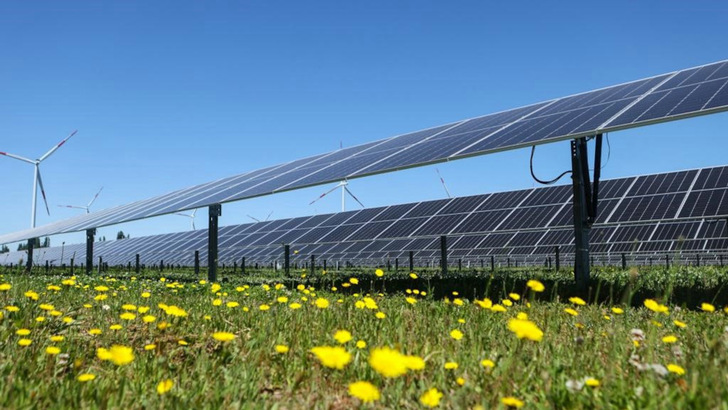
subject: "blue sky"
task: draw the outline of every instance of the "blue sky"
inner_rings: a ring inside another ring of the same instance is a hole
[[[56,207],[61,204],[85,204],[102,185],[104,190],[93,208],[98,210],[223,177],[314,154],[427,127],[728,58],[728,3],[715,1],[586,2],[378,1],[256,1],[183,2],[179,1],[61,2],[0,2],[0,38],[2,53],[0,68],[0,150],[36,158],[76,128],[80,132],[41,166],[51,209],[49,218],[40,204],[38,225],[73,216],[80,211]],[[350,181],[350,189],[369,207],[445,197],[434,168],[438,167],[454,196],[534,187],[528,168],[529,150],[517,150]],[[606,178],[726,164],[728,113],[610,134],[611,158],[602,174]],[[224,205],[221,225],[251,222],[247,215],[278,218],[333,212],[341,208],[337,194],[311,205],[307,204],[331,186],[322,186]],[[29,228],[32,179],[32,166],[0,157],[0,233]],[[137,236],[189,229],[189,220],[178,216],[165,216],[99,230],[109,239],[120,229]],[[537,148],[535,167],[540,177],[549,178],[569,167],[568,142]],[[82,233],[52,237],[52,244],[83,242]],[[205,212],[200,211],[196,226],[205,226]]]

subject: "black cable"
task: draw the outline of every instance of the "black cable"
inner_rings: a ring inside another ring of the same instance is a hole
[[[569,170],[565,171],[555,178],[551,180],[547,181],[540,180],[535,174],[533,168],[533,159],[535,151],[535,146],[536,145],[532,146],[532,150],[530,158],[530,170],[532,178],[539,183],[545,185],[550,185],[556,182],[560,179],[567,174],[571,173],[573,171]]]

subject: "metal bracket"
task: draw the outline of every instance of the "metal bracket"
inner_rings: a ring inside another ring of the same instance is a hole
[[[587,146],[587,139],[582,137],[571,141],[571,149],[573,190],[573,207],[575,242],[575,253],[574,274],[578,289],[586,291],[590,281],[589,238],[590,230],[597,217],[598,203],[598,196],[601,162],[602,134],[596,135],[594,182],[590,182]]]
[[[222,215],[221,204],[214,204],[209,206],[208,231],[208,282],[215,282],[217,279],[218,249],[218,217]]]

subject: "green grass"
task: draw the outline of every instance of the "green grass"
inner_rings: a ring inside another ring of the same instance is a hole
[[[345,277],[329,274],[325,282],[319,282],[326,290],[283,288],[264,289],[257,278],[249,289],[237,291],[245,282],[234,279],[224,283],[218,295],[211,293],[210,285],[189,281],[172,286],[171,280],[115,278],[77,276],[76,285],[60,284],[67,276],[5,274],[0,281],[13,287],[0,293],[0,307],[18,306],[19,312],[4,311],[0,325],[0,408],[271,408],[353,408],[361,404],[347,392],[349,382],[368,380],[381,390],[381,400],[364,407],[423,408],[418,398],[433,386],[443,393],[440,408],[504,407],[500,399],[511,395],[525,402],[525,408],[725,408],[728,400],[725,371],[728,366],[728,316],[718,305],[713,313],[670,305],[669,315],[623,305],[625,314],[613,314],[609,304],[574,305],[551,300],[551,294],[563,302],[566,296],[551,290],[562,278],[543,272],[521,271],[509,286],[487,289],[495,304],[513,290],[522,297],[503,313],[496,313],[465,299],[431,297],[439,292],[427,277],[409,281],[410,290],[426,291],[427,296],[401,293],[371,294],[379,309],[358,309],[355,304],[366,295],[372,272],[347,273]],[[659,272],[638,274],[614,270],[601,273],[636,288],[649,289],[686,286],[714,288],[724,271],[700,268],[659,278]],[[385,379],[367,363],[371,348],[386,346],[426,359],[426,368],[397,378]],[[342,370],[326,368],[308,351],[315,346],[335,346],[334,333],[342,328],[351,332],[354,339],[344,345],[354,359]],[[545,333],[540,342],[517,338],[506,326],[521,311]],[[134,348],[134,362],[121,366],[97,358],[97,349],[117,344]],[[638,370],[642,364],[681,365],[687,373],[660,375],[652,370]],[[538,299],[518,281],[537,276],[548,286]],[[133,320],[120,320],[123,304],[151,307]],[[601,385],[570,392],[566,383],[588,377],[598,379]],[[189,312],[187,317],[169,316],[158,305],[176,305]],[[237,337],[229,343],[220,343],[210,336],[217,331],[232,332]],[[157,384],[164,379],[174,380],[174,386],[166,395],[157,394]],[[642,329],[646,338],[637,348],[632,341],[631,329]],[[340,285],[351,274],[360,279],[360,284],[344,288]],[[317,308],[312,302],[320,296],[332,302],[327,309]],[[63,314],[55,317],[40,308],[45,302]],[[50,356],[44,350],[51,345],[61,348],[62,355]],[[98,376],[82,384],[76,377],[85,372]],[[462,340],[454,340],[449,334],[456,328],[464,333]],[[664,335],[678,336],[674,345],[661,342]],[[275,353],[278,343],[291,347],[287,354]],[[158,319],[149,325],[140,319],[147,313]],[[23,295],[31,289],[40,295],[37,301]],[[479,363],[486,358],[496,363],[490,370]],[[17,345],[23,336],[33,341],[29,347]],[[445,370],[445,362],[458,362],[457,370]],[[21,327],[32,330],[28,337],[15,334]],[[563,312],[566,306],[578,310],[578,317]],[[63,342],[51,343],[51,335],[64,335]],[[103,329],[101,336],[88,335],[91,328]],[[294,301],[304,305],[296,311],[287,306]],[[99,284],[110,288],[106,293],[93,290]],[[363,350],[354,345],[359,339],[368,343]],[[171,277],[191,279],[189,275],[166,273]],[[673,320],[685,321],[687,328],[676,327]],[[156,343],[155,350],[144,351],[145,344]],[[230,300],[240,303],[236,308],[225,307]],[[270,310],[259,311],[260,304],[270,304]],[[385,319],[375,318],[375,312],[385,312]],[[99,293],[108,295],[105,300],[94,300]],[[276,302],[281,295],[289,298],[287,303]],[[119,330],[108,329],[114,323],[124,326]],[[162,321],[170,325],[164,330],[157,328]],[[222,306],[212,305],[215,299],[223,300]],[[74,318],[71,324],[63,322],[64,317]],[[48,290],[49,285],[59,286],[61,290]],[[404,297],[417,299],[413,305]]]

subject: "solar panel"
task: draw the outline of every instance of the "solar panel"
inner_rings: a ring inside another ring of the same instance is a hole
[[[508,256],[534,256],[553,253],[553,246],[561,246],[565,254],[572,246],[573,240],[570,186],[564,185],[399,205],[309,217],[302,217],[231,226],[220,228],[220,262],[231,262],[242,255],[268,262],[280,258],[282,242],[302,251],[292,259],[304,261],[310,256],[307,252],[319,252],[319,257],[337,257],[349,260],[371,260],[400,257],[413,250],[422,258],[439,258],[437,240],[441,234],[450,236],[449,248],[453,255],[463,258],[478,258],[491,255]],[[684,251],[717,251],[728,236],[724,219],[728,214],[727,202],[728,187],[719,187],[723,176],[728,174],[727,166],[624,178],[603,181],[610,199],[600,202],[600,217],[590,235],[594,253]],[[95,252],[109,262],[127,263],[139,252],[147,263],[158,263],[160,259],[175,263],[191,264],[193,251],[206,251],[207,234],[205,230],[193,231],[95,243]],[[39,257],[44,260],[59,261],[60,248],[48,248]],[[83,245],[75,245],[77,262],[86,254]],[[18,258],[23,254],[17,252],[7,257]]]
[[[34,229],[0,236],[0,243],[9,243],[27,239],[100,227],[134,220],[325,183],[471,156],[589,135],[728,110],[728,61],[715,63],[587,92],[389,138],[302,159],[191,187],[130,204],[75,217]]]

